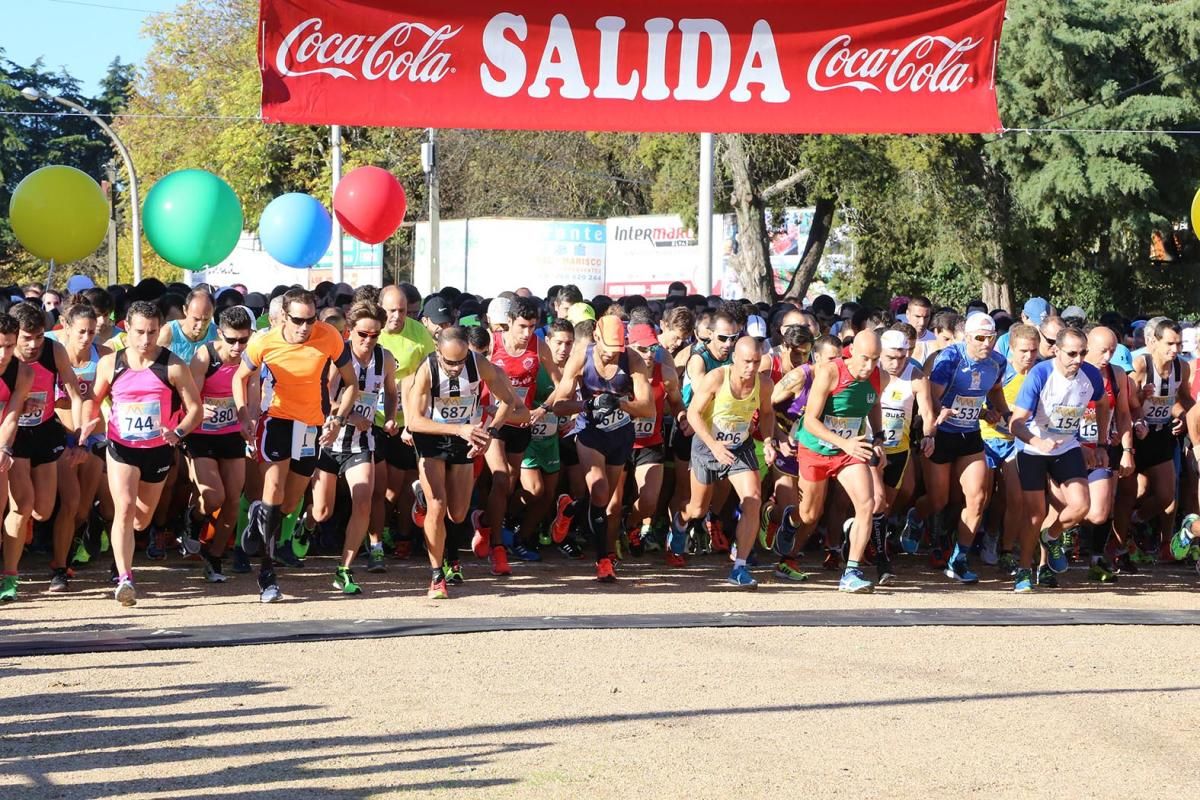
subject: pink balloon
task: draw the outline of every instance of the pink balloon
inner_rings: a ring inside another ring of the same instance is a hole
[[[333,198],[333,208],[336,217],[346,232],[363,242],[376,245],[386,240],[398,229],[406,213],[407,201],[405,191],[397,179],[389,171],[373,166],[362,166],[353,170],[341,179]]]

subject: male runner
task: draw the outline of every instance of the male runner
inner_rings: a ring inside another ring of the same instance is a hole
[[[148,527],[161,496],[166,475],[177,458],[175,449],[202,420],[203,407],[189,366],[159,343],[162,318],[157,304],[135,300],[126,313],[126,348],[103,357],[98,365],[94,393],[97,402],[110,396],[112,405],[108,419],[107,474],[115,511],[110,534],[118,581],[114,598],[124,606],[134,606],[138,600],[132,574],[135,532]]]
[[[242,550],[252,557],[262,552],[259,580],[261,602],[267,603],[282,600],[274,570],[274,546],[282,525],[283,509],[293,509],[302,497],[316,468],[317,446],[330,447],[342,429],[358,395],[358,383],[347,344],[333,327],[317,320],[316,298],[308,290],[292,289],[283,295],[284,320],[282,326],[251,340],[233,380],[233,393],[243,436],[257,448],[259,460],[265,464],[261,501],[251,505],[248,522],[241,539]],[[247,381],[265,364],[273,381],[270,407],[260,420],[257,405],[251,402]],[[332,398],[333,415],[327,416],[323,404],[327,362],[332,361],[342,377],[343,388],[339,396]]]
[[[217,335],[217,328],[213,322],[214,308],[212,297],[206,290],[197,289],[188,293],[184,306],[184,318],[164,324],[159,333],[158,344],[168,349],[177,356],[186,364],[190,364],[197,351],[206,344],[215,340]]]

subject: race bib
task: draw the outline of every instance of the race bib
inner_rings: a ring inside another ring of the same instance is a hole
[[[623,410],[619,408],[605,412],[601,415],[595,417],[595,425],[597,429],[606,431],[615,430],[629,424],[631,417]]]
[[[531,434],[534,439],[547,439],[552,438],[557,435],[557,430],[561,420],[558,416],[552,413],[547,413],[537,422],[531,426]]]
[[[351,410],[351,415],[358,415],[365,419],[369,420],[373,419],[374,412],[383,399],[383,392],[369,392],[361,391]]]
[[[228,428],[235,424],[237,420],[236,405],[233,397],[207,398],[204,407],[204,418],[200,430],[214,432]]]
[[[297,457],[302,459],[316,456],[317,443],[319,428],[315,426],[306,426],[299,447]]]
[[[1150,425],[1159,426],[1171,423],[1172,421],[1171,411],[1172,403],[1172,398],[1163,396],[1153,396],[1147,399],[1144,411],[1144,419]]]
[[[1079,424],[1079,436],[1080,440],[1086,443],[1094,444],[1098,442],[1098,422],[1095,408],[1090,408],[1085,410]]]
[[[47,401],[47,392],[42,391],[28,393],[23,410],[18,420],[18,425],[24,427],[36,426],[42,422],[44,411]]]
[[[907,420],[902,409],[882,408],[883,420],[883,433],[885,438],[884,447],[895,447],[899,445],[902,439]]]
[[[981,395],[973,397],[957,395],[952,406],[952,419],[961,422],[970,423],[979,421],[981,417],[983,404],[986,397]]]
[[[129,442],[148,441],[159,437],[161,426],[161,404],[159,400],[139,403],[122,403],[116,410],[118,421],[118,431],[122,439]]]
[[[830,415],[826,415],[823,420],[824,425],[835,435],[843,439],[851,439],[861,434],[863,422],[863,418],[853,417],[845,417]]]
[[[473,412],[475,403],[473,398],[465,397],[439,397],[434,399],[434,420],[448,424],[469,424],[472,420]]]
[[[749,437],[750,421],[735,420],[713,419],[713,430],[714,438],[731,450],[740,447]]]
[[[1078,406],[1056,405],[1051,408],[1048,418],[1049,429],[1054,433],[1066,435],[1073,435],[1079,430],[1083,413],[1086,409]]]
[[[655,431],[657,419],[655,416],[650,418],[634,418],[635,439],[644,439],[652,437]]]

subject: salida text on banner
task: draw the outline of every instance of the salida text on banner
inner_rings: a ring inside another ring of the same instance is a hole
[[[265,120],[284,123],[523,129],[817,133],[975,133],[1000,131],[994,79],[1005,0],[842,0],[838,2],[675,0],[458,0],[260,0],[259,59],[263,82],[262,111]]]

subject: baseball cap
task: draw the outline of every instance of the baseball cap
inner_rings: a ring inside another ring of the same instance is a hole
[[[1186,353],[1192,354],[1196,353],[1198,344],[1200,344],[1200,328],[1194,327],[1189,327],[1182,330],[1182,339],[1181,350]]]
[[[968,317],[965,326],[965,332],[968,334],[980,333],[989,334],[995,334],[996,330],[995,322],[990,315],[983,313],[975,313]]]
[[[1051,310],[1049,302],[1043,298],[1037,297],[1033,297],[1026,301],[1023,307],[1023,313],[1028,320],[1029,324],[1040,325],[1050,313]]]
[[[596,329],[600,340],[607,348],[624,352],[626,345],[626,333],[624,324],[620,318],[612,315],[607,315],[598,319]]]
[[[435,324],[450,324],[453,320],[449,306],[445,299],[439,295],[432,295],[425,302],[422,308],[421,316],[428,319]]]
[[[595,320],[596,316],[593,308],[589,303],[579,302],[570,306],[567,314],[567,318],[573,325],[586,320]]]
[[[1072,305],[1063,310],[1060,315],[1064,320],[1074,318],[1086,320],[1087,316],[1086,312],[1079,306]]]
[[[898,330],[887,330],[880,336],[881,346],[884,349],[895,349],[899,350],[908,349],[910,345],[908,337],[902,332]]]
[[[511,300],[507,298],[498,296],[492,299],[487,306],[487,318],[489,325],[508,325],[510,321]]]
[[[79,274],[75,274],[67,281],[66,290],[68,294],[73,294],[94,288],[95,284],[89,277]]]
[[[751,315],[747,318],[746,331],[748,336],[758,339],[764,339],[768,336],[766,322],[761,316],[755,315]]]
[[[637,324],[630,327],[628,334],[628,339],[629,343],[643,347],[649,347],[658,344],[658,339],[653,327],[648,324]]]

